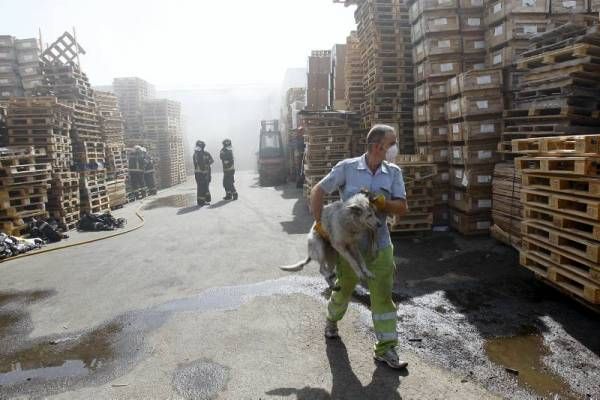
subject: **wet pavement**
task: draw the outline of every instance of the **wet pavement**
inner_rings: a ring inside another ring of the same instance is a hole
[[[372,338],[368,294],[359,287],[348,315],[341,324],[342,341],[323,341],[322,320],[327,292],[315,265],[298,274],[283,273],[275,267],[300,259],[305,252],[304,233],[310,228],[310,218],[299,191],[292,187],[258,188],[249,174],[240,184],[245,195],[237,202],[215,202],[210,207],[196,208],[193,185],[171,189],[144,203],[146,227],[120,238],[29,258],[28,263],[16,259],[0,280],[0,398],[71,398],[294,399],[471,399],[494,398],[494,394],[511,399],[559,398],[564,399],[600,399],[600,318],[535,280],[529,272],[519,267],[516,252],[488,238],[464,238],[452,233],[437,233],[421,238],[395,238],[395,252],[398,269],[395,287],[401,350],[411,363],[408,371],[398,374],[370,360]]]

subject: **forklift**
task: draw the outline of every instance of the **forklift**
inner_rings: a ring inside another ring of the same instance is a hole
[[[262,186],[271,185],[285,184],[287,174],[284,150],[278,120],[262,120],[261,125],[258,160],[259,184]]]

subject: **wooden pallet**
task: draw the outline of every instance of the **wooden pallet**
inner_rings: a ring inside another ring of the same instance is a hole
[[[590,280],[594,281],[600,285],[600,264],[592,262],[588,260],[579,257],[545,242],[537,240],[531,237],[525,236],[522,240],[522,249],[527,252],[535,255],[565,270],[572,272]]]
[[[600,222],[561,213],[554,210],[527,205],[523,207],[523,217],[537,223],[544,224],[554,228],[558,229],[567,233],[591,240],[600,241]]]
[[[549,64],[556,64],[558,63],[588,56],[600,56],[600,47],[586,43],[580,43],[570,46],[568,46],[563,48],[532,55],[523,59],[517,63],[518,69],[530,69]]]
[[[551,209],[560,212],[578,217],[585,218],[595,221],[600,221],[600,202],[596,199],[589,199],[576,196],[571,196],[553,192],[549,192],[525,187],[522,190],[522,203],[534,207],[539,207]]]
[[[592,304],[600,304],[600,285],[566,269],[562,269],[546,259],[525,251],[521,251],[520,256],[520,261],[521,265],[565,290],[575,295],[588,301]]]
[[[585,155],[600,154],[600,135],[581,135],[579,136],[566,136],[546,137],[527,139],[513,140],[512,145],[512,152],[521,154],[544,153],[562,155]]]
[[[547,225],[534,222],[530,220],[524,220],[522,223],[522,236],[527,237],[550,244],[574,255],[579,257],[596,263],[600,262],[600,242],[592,241],[552,228]]]
[[[596,178],[561,176],[541,175],[531,174],[523,174],[523,185],[531,189],[538,189],[559,192],[565,194],[588,197],[600,198],[600,179]]]
[[[522,157],[515,159],[515,166],[524,173],[535,173],[562,174],[586,176],[600,176],[600,156],[596,157],[553,157],[544,156],[540,157]]]

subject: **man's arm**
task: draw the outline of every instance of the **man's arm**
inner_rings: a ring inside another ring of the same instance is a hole
[[[331,193],[338,189],[345,184],[345,179],[344,161],[340,161],[337,165],[332,168],[328,175],[323,178],[320,182],[315,185],[311,191],[310,202],[310,206],[312,214],[316,222],[319,223],[321,219],[321,214],[324,201],[324,197],[326,193]]]
[[[383,211],[390,214],[401,216],[406,214],[408,210],[408,207],[406,199],[396,198],[398,199],[388,200],[386,202]]]

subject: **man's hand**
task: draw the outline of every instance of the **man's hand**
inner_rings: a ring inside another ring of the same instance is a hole
[[[321,223],[322,222],[316,222],[314,228],[314,229],[323,239],[328,240],[328,236]]]
[[[385,211],[386,205],[386,201],[385,196],[381,195],[378,195],[374,197],[370,197],[370,203],[374,206],[377,211],[381,212]]]

